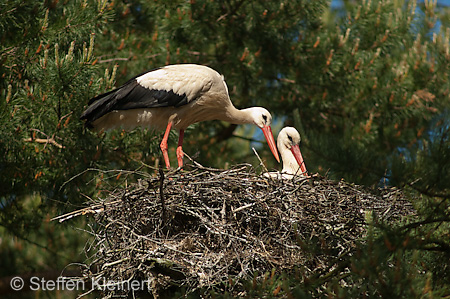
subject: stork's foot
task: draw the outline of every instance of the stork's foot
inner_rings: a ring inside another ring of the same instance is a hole
[[[166,140],[164,138],[160,145],[160,148],[162,152],[167,169],[170,169],[170,162],[168,152],[168,145]]]
[[[184,154],[182,149],[182,145],[184,136],[184,130],[181,129],[179,132],[179,137],[178,144],[176,152],[178,163],[179,168],[181,169],[183,166],[183,158]]]
[[[167,145],[164,147],[162,143],[160,146],[160,147],[163,154],[164,159],[166,166],[167,169],[170,169],[170,162],[168,154]]]
[[[182,168],[183,166],[183,158],[184,154],[181,146],[178,146],[176,152],[178,163],[179,168]]]
[[[167,143],[171,127],[172,127],[172,122],[169,122],[166,129],[165,133],[161,142],[160,145],[161,150],[163,154],[164,159],[167,169],[170,169],[170,162],[168,154],[168,143]]]

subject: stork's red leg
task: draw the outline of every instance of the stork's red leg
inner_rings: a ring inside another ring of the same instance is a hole
[[[183,165],[183,158],[184,154],[182,149],[182,145],[184,136],[184,130],[180,130],[179,133],[179,137],[177,151],[176,151],[178,162],[178,166],[181,168]]]
[[[172,122],[169,122],[166,129],[164,136],[160,144],[160,147],[162,151],[165,163],[167,168],[170,169],[170,163],[168,153],[168,142],[167,144],[168,139],[172,124]]]

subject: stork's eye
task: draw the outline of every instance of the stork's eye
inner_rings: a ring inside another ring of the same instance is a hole
[[[291,143],[293,143],[293,140],[291,136],[289,135],[288,134],[288,138]]]
[[[265,123],[267,123],[267,116],[263,114],[262,116]]]

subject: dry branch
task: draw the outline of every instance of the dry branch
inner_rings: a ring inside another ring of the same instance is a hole
[[[22,139],[26,142],[34,142],[44,144],[51,144],[63,150],[64,146],[55,141],[55,139],[53,138],[44,138],[46,139],[40,138],[33,138],[35,139],[29,138],[24,138],[26,139]]]

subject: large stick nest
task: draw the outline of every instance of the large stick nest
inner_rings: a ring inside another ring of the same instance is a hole
[[[288,271],[300,266],[306,271],[317,273],[330,270],[341,256],[350,253],[358,240],[363,240],[370,214],[376,214],[378,219],[395,221],[415,211],[399,190],[389,189],[374,194],[360,187],[342,181],[336,182],[320,176],[290,180],[273,180],[257,174],[254,169],[247,165],[238,166],[230,170],[221,170],[189,165],[187,170],[164,175],[161,170],[159,176],[142,179],[136,184],[113,192],[107,198],[97,200],[90,206],[97,227],[94,244],[97,249],[92,263],[85,273],[85,277],[113,281],[128,281],[136,279],[148,281],[148,291],[156,296],[171,287],[182,287],[189,292],[202,287],[225,288],[235,294],[242,290],[238,279],[252,279],[256,273],[261,276],[273,270]],[[106,297],[127,294],[126,290],[106,290],[101,294]],[[314,247],[311,255],[311,243]]]

